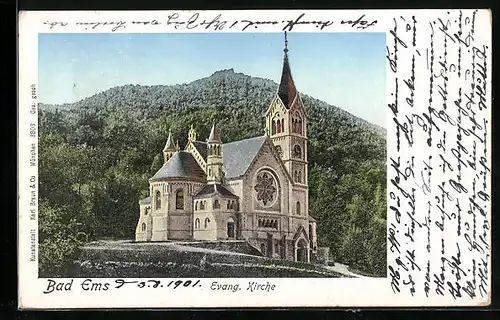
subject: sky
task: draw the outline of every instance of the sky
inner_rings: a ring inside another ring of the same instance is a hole
[[[235,72],[240,72],[250,76],[265,78],[279,82],[283,63],[284,33],[228,33],[112,34],[39,34],[38,55],[39,73],[39,102],[57,104],[74,102],[116,86],[129,84],[150,85],[169,85],[186,83],[209,76],[219,70],[233,68]],[[288,33],[289,59],[292,75],[298,91],[341,108],[361,118],[385,128],[386,92],[385,33]]]

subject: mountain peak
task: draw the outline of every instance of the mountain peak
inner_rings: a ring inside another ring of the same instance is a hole
[[[229,68],[231,69],[225,69],[214,72],[211,76],[224,75],[230,74],[234,74],[235,73],[233,68]]]

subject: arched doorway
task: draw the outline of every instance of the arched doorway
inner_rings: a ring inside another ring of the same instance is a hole
[[[227,237],[231,239],[234,238],[235,238],[235,224],[234,219],[230,217],[227,222]]]
[[[299,241],[298,239],[296,250],[296,261],[304,262],[308,262],[309,261],[308,256],[308,246],[305,240],[304,239],[300,239]]]

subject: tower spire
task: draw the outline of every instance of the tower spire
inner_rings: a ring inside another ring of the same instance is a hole
[[[174,152],[175,152],[179,149],[177,149],[172,137],[171,130],[169,130],[169,134],[167,140],[167,141],[163,150],[164,159],[164,163],[165,163],[170,159]]]
[[[292,78],[291,71],[288,59],[288,43],[287,34],[285,30],[285,37],[284,58],[281,79],[278,89],[278,95],[285,106],[288,110],[291,106],[291,105],[295,98],[297,91],[294,83]]]
[[[285,30],[284,34],[284,38],[285,39],[284,41],[285,45],[284,49],[285,55],[286,58],[288,51],[289,51],[287,46],[288,44],[287,36],[287,32]]]

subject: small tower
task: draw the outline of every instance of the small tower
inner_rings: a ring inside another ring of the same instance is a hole
[[[207,160],[207,183],[222,183],[223,177],[223,170],[222,147],[222,143],[220,139],[219,134],[214,123],[211,130],[210,135],[207,141],[207,153],[208,151]]]
[[[196,141],[197,137],[197,134],[192,124],[191,126],[188,133],[188,140],[191,141]]]
[[[169,129],[169,133],[167,141],[163,150],[164,159],[164,163],[166,163],[172,156],[177,150],[177,149],[174,143],[171,135],[171,131]]]

